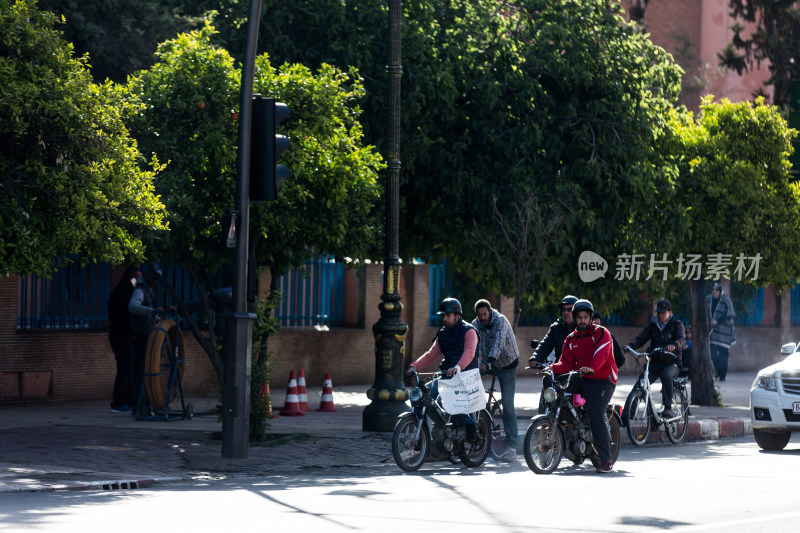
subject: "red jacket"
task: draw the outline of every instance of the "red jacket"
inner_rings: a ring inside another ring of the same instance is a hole
[[[603,327],[593,324],[585,332],[573,331],[565,340],[560,360],[552,366],[555,375],[560,375],[572,371],[576,371],[582,367],[591,367],[595,373],[582,376],[589,379],[607,379],[616,384],[618,373],[618,369],[614,360],[611,333]]]

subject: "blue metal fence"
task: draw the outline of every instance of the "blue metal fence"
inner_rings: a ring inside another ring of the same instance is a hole
[[[341,324],[343,312],[344,292],[344,277],[345,265],[324,254],[315,253],[312,258],[306,261],[304,268],[291,270],[279,278],[278,284],[282,295],[281,301],[276,313],[282,327],[337,326]]]
[[[800,284],[796,282],[791,290],[790,309],[791,325],[800,325]]]
[[[743,326],[756,326],[761,325],[763,319],[764,309],[764,288],[758,288],[755,296],[749,303],[747,312],[741,315],[736,317],[736,324]],[[792,302],[794,305],[794,290],[792,295],[793,297]]]
[[[455,294],[455,288],[454,277],[448,273],[447,262],[445,259],[440,265],[429,265],[429,272],[430,281],[429,302],[430,309],[429,320],[429,326],[439,326],[441,322],[441,318],[437,315],[440,303],[445,298]]]
[[[73,263],[56,271],[50,279],[40,279],[35,276],[19,277],[16,328],[21,329],[84,329],[103,328],[108,315],[107,302],[110,290],[110,280],[111,266],[106,263],[91,264],[85,267]]]

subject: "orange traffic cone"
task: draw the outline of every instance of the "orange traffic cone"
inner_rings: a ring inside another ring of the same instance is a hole
[[[261,385],[260,394],[261,398],[267,397],[268,399],[266,406],[266,414],[268,418],[280,418],[280,416],[273,413],[271,402],[271,397],[269,385],[265,383]]]
[[[299,407],[296,378],[294,370],[290,370],[290,375],[289,382],[287,390],[285,403],[279,414],[286,416],[303,416],[306,414],[298,408]]]
[[[326,412],[336,412],[337,410],[334,406],[333,398],[332,381],[330,376],[327,372],[324,377],[320,406],[317,411]]]
[[[308,404],[308,400],[304,370],[300,368],[298,379],[297,377],[298,396],[299,408],[303,411],[312,411]]]

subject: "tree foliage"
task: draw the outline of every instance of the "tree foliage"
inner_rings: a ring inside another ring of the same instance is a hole
[[[763,84],[774,88],[774,105],[788,105],[791,95],[791,80],[800,78],[800,57],[795,58],[800,47],[800,8],[793,0],[728,0],[732,17],[755,26],[755,31],[750,32],[744,25],[738,22],[733,25],[732,29],[734,34],[732,40],[718,55],[721,65],[732,69],[741,75],[744,71],[760,67],[762,62],[768,62],[771,75]]]
[[[49,276],[56,267],[53,258],[78,254],[84,262],[105,261],[120,263],[144,254],[141,232],[164,230],[164,207],[155,196],[152,183],[154,172],[160,169],[155,158],[148,167],[124,126],[121,116],[123,112],[135,112],[133,106],[120,105],[121,91],[111,84],[94,85],[88,70],[85,57],[74,57],[72,46],[65,42],[55,28],[58,20],[53,14],[39,11],[34,2],[2,0],[0,4],[0,109],[0,226],[0,274],[33,274]]]
[[[788,127],[776,107],[766,105],[762,97],[753,102],[732,103],[724,99],[717,104],[710,95],[703,100],[698,116],[684,110],[674,110],[670,117],[670,134],[664,142],[667,159],[679,169],[676,204],[682,209],[680,231],[674,228],[664,232],[663,239],[678,254],[698,254],[704,258],[714,254],[727,254],[731,266],[725,276],[760,286],[773,283],[779,290],[788,286],[800,273],[800,242],[796,237],[800,228],[800,185],[789,181],[791,142],[796,132]],[[705,299],[707,290],[704,278],[690,280],[693,331],[692,374],[692,402],[704,405],[714,405],[713,368],[710,361],[709,330]],[[745,270],[736,272],[740,256]],[[756,256],[758,270],[752,269]]]
[[[177,33],[195,28],[202,23],[201,11],[198,6],[199,2],[188,3],[183,0],[104,0],[100,1],[70,0],[39,0],[40,7],[65,17],[64,37],[71,42],[80,55],[89,54],[92,76],[99,82],[109,79],[124,83],[128,75],[153,64],[158,43],[174,37]]]
[[[211,287],[207,275],[232,262],[232,252],[222,244],[221,215],[234,208],[240,72],[229,52],[210,43],[215,29],[206,24],[202,29],[181,35],[159,45],[154,66],[131,77],[126,89],[132,104],[142,104],[142,110],[126,117],[133,135],[139,140],[144,151],[158,155],[166,163],[155,184],[168,209],[171,232],[155,236],[150,244],[155,259],[187,268],[202,287]],[[357,102],[364,92],[357,74],[322,65],[315,74],[303,66],[285,65],[277,72],[264,55],[257,58],[255,91],[288,103],[293,115],[281,126],[294,145],[281,157],[294,173],[279,191],[279,200],[251,206],[251,256],[256,258],[259,268],[272,268],[273,278],[282,274],[287,268],[300,265],[312,248],[356,259],[363,258],[373,244],[381,239],[372,208],[379,195],[377,174],[383,163],[372,147],[363,145]],[[202,338],[194,331],[221,377],[222,367],[212,335]]]

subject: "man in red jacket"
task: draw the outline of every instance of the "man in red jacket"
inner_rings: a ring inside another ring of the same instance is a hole
[[[570,383],[570,392],[584,395],[589,416],[594,446],[601,462],[596,469],[596,473],[608,473],[612,471],[610,443],[610,428],[606,413],[606,408],[614,392],[618,375],[618,369],[614,360],[611,334],[603,327],[592,323],[594,308],[588,300],[580,299],[573,305],[573,314],[577,327],[565,340],[560,360],[551,367],[555,375],[561,375],[576,370],[581,378]]]

